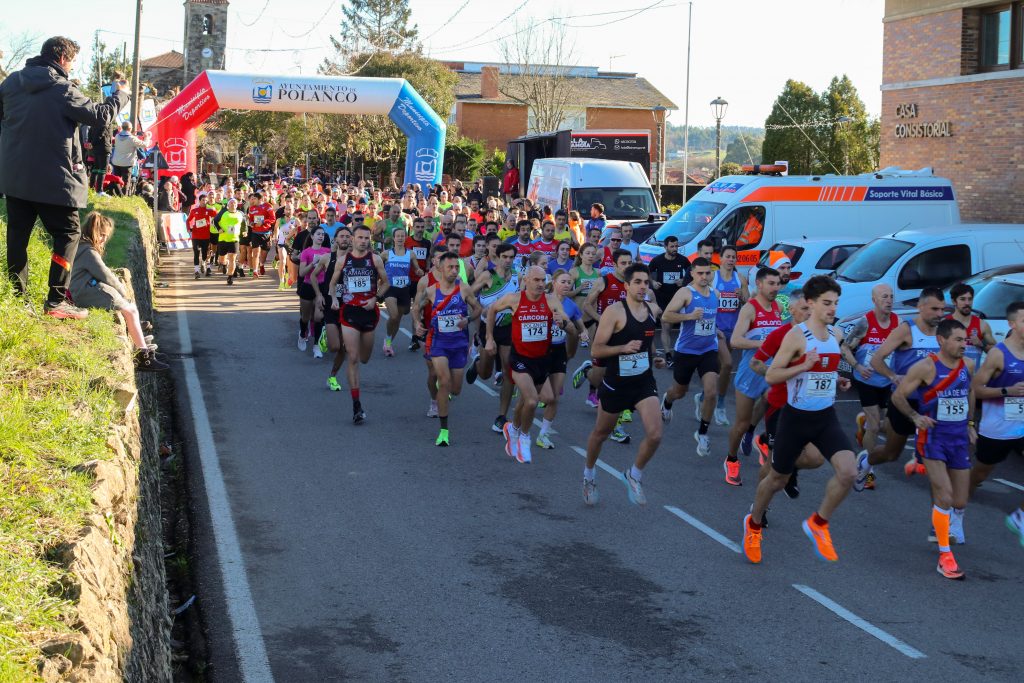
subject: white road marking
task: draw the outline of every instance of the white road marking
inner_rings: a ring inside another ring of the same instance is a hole
[[[274,682],[250,588],[238,537],[232,514],[207,411],[194,359],[184,358],[183,369],[210,516],[218,565],[223,580],[224,598],[231,626],[231,632],[242,678],[249,683]],[[179,338],[180,354],[192,354],[192,342],[187,313],[179,299],[176,312]],[[183,270],[179,260],[179,277]]]
[[[663,506],[666,510],[692,526],[714,540],[736,553],[741,553],[741,549],[739,545],[684,511],[674,506]]]
[[[792,584],[792,587],[831,611],[841,618],[890,646],[906,656],[915,659],[922,659],[928,656],[890,634],[849,611],[837,603],[809,586],[798,584]]]
[[[598,459],[597,466],[618,479],[621,475],[621,473],[613,467],[602,460]],[[586,457],[586,450],[576,446],[571,446],[572,450],[585,459]]]
[[[998,478],[993,478],[993,481],[997,482],[1009,487],[1022,491],[1024,491],[1024,486],[1004,479]]]

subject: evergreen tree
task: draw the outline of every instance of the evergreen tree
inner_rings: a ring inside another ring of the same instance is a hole
[[[762,159],[788,160],[791,174],[812,174],[817,172],[823,162],[828,165],[822,157],[824,153],[823,143],[827,148],[826,140],[822,138],[821,125],[826,116],[822,100],[808,84],[790,79],[786,83],[782,93],[777,98],[765,123],[766,131],[762,151]]]
[[[340,27],[339,38],[331,37],[332,45],[342,58],[340,62],[326,61],[324,66],[337,72],[349,64],[352,55],[382,51],[400,52],[420,50],[418,26],[410,25],[411,13],[408,0],[349,0],[342,8],[343,18]]]

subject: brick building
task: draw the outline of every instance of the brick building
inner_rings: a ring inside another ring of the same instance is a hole
[[[176,89],[180,89],[183,85],[184,58],[182,53],[173,50],[168,52],[140,61],[140,77],[142,82],[153,84],[157,91],[159,97],[163,97]]]
[[[896,165],[905,168],[933,167],[936,174],[952,178],[960,203],[962,220],[969,222],[1020,222],[1024,213],[1024,11],[1024,1],[885,0],[880,166]]]
[[[572,81],[572,87],[577,91],[578,103],[568,108],[559,129],[618,129],[650,131],[652,141],[656,141],[659,121],[664,135],[664,118],[668,110],[677,108],[669,99],[645,79],[629,72],[600,72],[597,67],[550,67]],[[515,93],[515,79],[524,78],[516,65],[463,62],[445,62],[458,76],[455,106],[449,118],[449,124],[455,124],[462,135],[483,141],[486,148],[504,150],[509,141],[529,133],[544,132],[536,129],[532,111],[507,93]],[[651,144],[652,167],[657,165],[657,153],[663,144]],[[659,106],[665,110],[654,111]]]

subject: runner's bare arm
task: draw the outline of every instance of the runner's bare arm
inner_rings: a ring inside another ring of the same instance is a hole
[[[472,321],[478,319],[482,312],[482,307],[469,286],[464,283],[460,284],[461,290],[461,296],[466,302],[469,309],[469,320]]]
[[[390,284],[383,261],[379,255],[375,254],[373,256],[373,263],[378,275],[378,289],[375,299],[379,301],[383,300]]]
[[[895,351],[911,341],[911,331],[909,326],[900,324],[887,338],[883,344],[877,349],[871,360],[871,368],[877,373],[879,373],[888,378],[894,383],[898,381],[898,375],[890,368],[885,363],[886,359]]]
[[[600,293],[604,290],[605,283],[603,278],[599,278],[594,281],[593,285],[582,305],[583,311],[593,319],[597,320],[601,317],[597,312],[596,304]]]
[[[891,399],[892,405],[911,420],[918,429],[929,429],[935,426],[934,419],[921,415],[909,405],[908,397],[920,387],[930,384],[935,379],[935,364],[931,359],[925,358],[913,365],[893,392]]]
[[[673,324],[691,320],[695,320],[703,317],[703,309],[697,309],[690,313],[683,313],[682,310],[692,302],[692,291],[688,287],[679,289],[672,297],[661,317],[663,323]]]
[[[609,346],[608,342],[612,334],[622,328],[625,324],[625,315],[624,308],[619,302],[604,311],[600,318],[594,340],[591,346],[591,355],[596,358],[608,358],[625,353],[635,353],[639,351],[642,344],[640,340],[634,340],[625,345]]]
[[[1002,374],[1005,359],[1000,348],[990,350],[981,366],[974,375],[972,381],[972,388],[979,400],[994,399],[999,398],[1003,395],[1001,388],[985,386],[993,379]],[[1024,396],[1024,381],[1007,388],[1007,395],[1016,397]]]
[[[855,351],[868,331],[866,316],[857,320],[845,340],[840,347],[840,352],[844,360],[854,369],[858,369],[865,378],[869,377],[873,372],[870,367],[865,366],[861,366],[856,362]]]
[[[485,288],[490,286],[492,279],[491,273],[488,270],[483,273],[478,273],[471,286],[471,290],[474,295],[476,295]]]
[[[749,330],[754,314],[754,310],[752,304],[748,302],[741,307],[738,316],[736,325],[730,338],[730,346],[735,349],[755,349],[760,347],[760,341],[748,339],[745,336]]]
[[[997,343],[992,332],[990,324],[986,321],[982,320],[980,325],[981,331],[981,347],[983,351],[993,348]]]
[[[806,341],[800,329],[795,328],[787,332],[773,361],[765,374],[765,378],[768,383],[773,385],[783,383],[803,372],[812,368],[818,361],[818,354],[814,351],[807,353],[802,363],[790,367],[791,363],[805,354],[806,348]]]

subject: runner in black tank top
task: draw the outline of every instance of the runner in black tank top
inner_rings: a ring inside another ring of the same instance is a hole
[[[646,501],[641,483],[642,470],[652,457],[662,438],[662,424],[657,389],[652,369],[665,367],[664,359],[655,357],[652,347],[659,307],[645,302],[650,280],[648,268],[642,264],[634,264],[625,269],[626,299],[615,303],[602,313],[592,348],[592,356],[603,361],[605,372],[599,391],[600,403],[595,425],[587,443],[587,461],[584,473],[583,492],[585,504],[592,505],[597,502],[596,475],[595,469],[602,445],[612,432],[621,413],[625,410],[634,410],[639,414],[645,430],[645,437],[639,446],[635,464],[620,475],[626,486],[630,501],[645,506]]]

